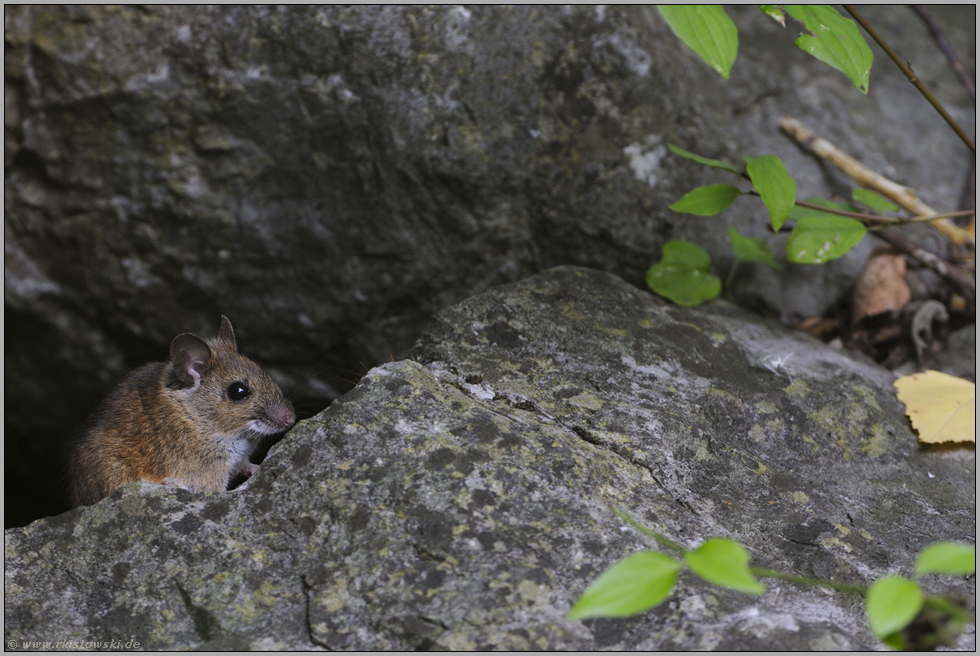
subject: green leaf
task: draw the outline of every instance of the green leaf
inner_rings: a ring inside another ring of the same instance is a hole
[[[760,262],[774,269],[781,270],[781,266],[777,264],[772,255],[767,242],[763,239],[758,239],[745,236],[740,234],[733,228],[729,228],[729,238],[735,253],[736,261],[745,262]]]
[[[872,190],[863,188],[855,188],[852,193],[853,199],[879,212],[897,211],[899,207]]]
[[[779,158],[775,156],[745,157],[747,173],[752,181],[754,187],[760,194],[769,211],[772,227],[777,232],[788,217],[795,204],[796,185]]]
[[[685,553],[685,560],[692,571],[703,579],[720,586],[739,591],[755,594],[762,594],[765,590],[765,586],[755,579],[748,567],[750,556],[742,546],[731,540],[714,538],[706,541],[695,551]]]
[[[659,604],[666,599],[674,585],[680,566],[679,561],[660,553],[644,551],[622,559],[602,573],[583,593],[570,611],[568,618],[572,620],[594,617],[624,617],[645,611]]]
[[[738,44],[737,28],[720,5],[658,5],[658,9],[674,33],[706,62],[727,80],[736,57]]]
[[[906,642],[901,632],[897,631],[887,636],[880,638],[883,643],[895,651],[906,651]]]
[[[689,160],[709,166],[726,170],[741,175],[740,170],[732,164],[718,160],[708,158],[697,155],[669,143],[669,149],[676,154],[681,156]]]
[[[699,187],[688,193],[676,203],[670,206],[673,211],[705,216],[709,216],[717,214],[726,209],[731,205],[735,198],[742,194],[736,187],[724,184]]]
[[[771,18],[785,28],[785,17],[778,5],[760,5],[760,9],[763,13]]]
[[[692,306],[718,296],[721,290],[721,280],[709,272],[710,258],[706,251],[691,242],[674,240],[664,244],[662,259],[647,271],[646,282],[654,292],[682,306]]]
[[[907,626],[916,616],[923,606],[924,596],[918,584],[898,576],[887,576],[875,582],[868,590],[866,600],[866,611],[870,627],[879,639],[883,639]]]
[[[853,20],[842,17],[831,5],[783,5],[784,9],[794,18],[804,23],[810,34],[803,33],[794,41],[798,47],[821,61],[846,74],[854,85],[865,95],[868,91],[870,70],[873,62],[873,54]]]
[[[821,264],[842,256],[858,243],[867,231],[862,223],[854,219],[827,214],[814,210],[810,211],[824,216],[804,216],[798,220],[786,245],[787,259],[791,262],[809,264]]]
[[[974,574],[976,566],[975,546],[952,542],[939,542],[930,545],[921,552],[916,563],[916,576],[930,573],[957,574]]]

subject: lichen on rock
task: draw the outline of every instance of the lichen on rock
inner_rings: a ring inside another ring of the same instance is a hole
[[[715,588],[684,574],[667,603],[634,618],[569,622],[566,613],[590,581],[619,557],[656,546],[614,517],[615,506],[690,548],[709,537],[730,537],[745,545],[758,565],[854,583],[911,567],[917,551],[934,541],[975,535],[974,454],[919,449],[889,389],[887,372],[719,302],[699,310],[673,307],[609,274],[564,266],[487,292],[438,313],[407,358],[374,369],[322,414],[297,426],[276,446],[253,479],[233,492],[209,495],[134,483],[98,504],[5,532],[5,639],[138,639],[143,648],[440,649],[868,649],[876,646],[857,598],[774,583],[758,598]],[[769,348],[794,352],[783,369],[758,360]],[[943,590],[972,597],[973,587],[953,578]],[[970,649],[972,634],[956,646]]]

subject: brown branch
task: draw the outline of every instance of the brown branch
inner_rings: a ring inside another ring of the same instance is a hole
[[[896,183],[866,167],[856,160],[838,149],[831,143],[817,136],[797,120],[787,117],[781,117],[778,125],[805,149],[827,160],[836,166],[862,186],[874,189],[917,217],[941,214],[918,199],[914,191]],[[974,236],[946,219],[938,219],[929,224],[950,239],[954,244],[975,246]]]
[[[932,106],[937,110],[947,123],[975,155],[975,145],[973,141],[947,112],[940,102],[936,99],[912,70],[894,51],[884,40],[851,5],[842,5],[861,26],[878,44],[901,70]]]
[[[939,215],[934,215],[918,217],[914,219],[906,219],[846,211],[820,205],[803,201],[795,201],[796,205],[837,215],[853,218],[870,223],[901,224],[918,223],[936,221],[941,219],[965,216],[971,216],[975,214],[975,210],[968,210],[952,212]]]
[[[954,71],[972,98],[974,103],[976,102],[975,93],[975,87],[973,82],[962,63],[958,59],[947,41],[939,26],[923,5],[911,5],[912,9],[916,12],[930,30],[937,44],[947,58]]]

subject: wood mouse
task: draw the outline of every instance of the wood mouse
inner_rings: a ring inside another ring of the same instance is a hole
[[[177,486],[194,491],[224,491],[236,473],[253,474],[260,468],[248,461],[261,436],[283,432],[295,424],[295,411],[271,377],[252,361],[239,354],[231,322],[223,315],[217,338],[205,340],[187,332],[175,337],[170,346],[170,362],[150,363],[131,372],[96,409],[74,447],[69,463],[73,507],[94,504],[124,484],[140,481]]]

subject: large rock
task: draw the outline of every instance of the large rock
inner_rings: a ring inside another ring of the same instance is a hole
[[[688,548],[711,536],[732,537],[748,547],[758,565],[846,582],[865,582],[888,573],[910,573],[915,554],[929,542],[975,536],[975,459],[972,451],[922,449],[909,431],[886,372],[723,304],[692,310],[673,307],[609,274],[566,266],[485,293],[438,314],[414,349],[414,358],[375,368],[324,413],[292,429],[250,481],[233,492],[201,495],[155,485],[130,484],[98,504],[5,532],[5,640],[137,641],[145,649],[656,649],[869,649],[878,645],[865,624],[860,597],[772,582],[761,598],[725,591],[683,574],[669,602],[631,619],[569,622],[565,614],[588,583],[616,559],[653,545],[610,512],[616,506]],[[974,598],[974,582],[948,577],[925,581],[928,588]],[[974,648],[972,633],[956,646]]]
[[[799,178],[801,196],[847,190],[840,179],[803,154],[775,128],[779,114],[791,113],[946,209],[968,155],[905,80],[879,57],[866,98],[843,77],[793,47],[794,29],[783,30],[754,10],[732,10],[742,30],[740,58],[727,84],[675,39],[650,7],[174,7],[6,7],[5,12],[5,328],[8,347],[5,369],[6,476],[21,498],[46,502],[44,507],[5,515],[14,524],[60,509],[59,488],[47,482],[60,465],[69,432],[131,368],[165,357],[168,342],[178,333],[214,331],[219,315],[230,316],[249,355],[269,366],[284,388],[320,409],[359,371],[409,347],[431,313],[489,287],[562,263],[609,270],[638,285],[666,239],[687,237],[705,245],[724,272],[732,258],[722,220],[681,217],[666,208],[684,192],[719,175],[667,155],[667,142],[737,162],[745,154],[779,154]],[[853,255],[824,268],[790,266],[784,275],[745,265],[736,291],[740,301],[771,314],[815,315],[842,297],[860,268],[871,240]],[[959,118],[969,118],[972,107],[910,11],[869,8],[869,18],[886,27]],[[743,198],[724,220],[755,236],[765,236],[762,206]],[[973,17],[941,14],[963,56],[971,53]],[[777,253],[787,237],[771,235]],[[923,146],[908,147],[911,132]]]

